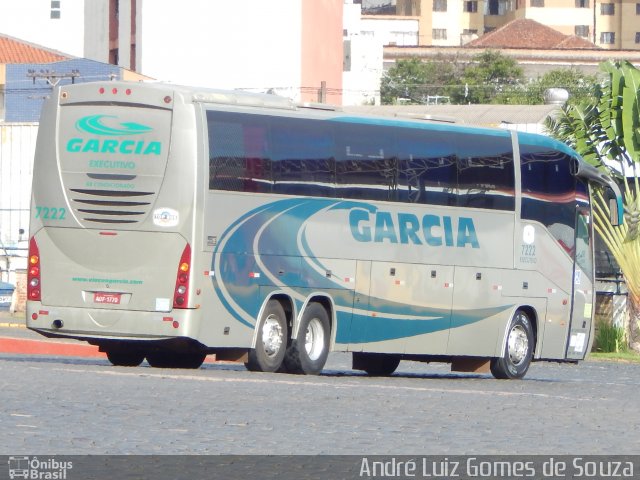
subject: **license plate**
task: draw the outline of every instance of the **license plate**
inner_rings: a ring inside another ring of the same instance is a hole
[[[94,294],[94,303],[106,304],[110,304],[115,305],[120,304],[121,298],[121,293],[102,293],[98,292]]]

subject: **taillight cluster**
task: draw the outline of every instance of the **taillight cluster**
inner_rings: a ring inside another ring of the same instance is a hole
[[[191,261],[191,249],[188,243],[185,247],[179,263],[175,286],[174,295],[173,308],[187,308],[188,302],[189,286],[191,267],[190,263]]]
[[[34,237],[31,237],[29,245],[28,270],[28,275],[27,292],[28,300],[37,301],[41,301],[41,268],[39,250]]]

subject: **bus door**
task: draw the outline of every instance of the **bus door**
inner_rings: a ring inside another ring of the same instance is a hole
[[[574,271],[571,316],[566,354],[567,359],[582,360],[588,352],[593,315],[594,287],[594,271],[592,238],[593,234],[590,209],[588,207],[579,205],[576,210],[576,220],[574,258]]]

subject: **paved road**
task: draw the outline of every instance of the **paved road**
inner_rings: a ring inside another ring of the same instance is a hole
[[[392,378],[370,378],[350,370],[350,357],[345,354],[331,354],[324,374],[318,377],[252,373],[234,364],[207,364],[195,371],[153,369],[145,364],[136,368],[113,367],[103,359],[0,354],[0,455],[69,454],[325,454],[385,455],[472,454],[637,454],[640,450],[640,437],[636,429],[640,422],[640,365],[588,362],[578,365],[534,364],[524,381],[497,381],[488,375],[452,374],[446,365],[431,365],[403,362]]]

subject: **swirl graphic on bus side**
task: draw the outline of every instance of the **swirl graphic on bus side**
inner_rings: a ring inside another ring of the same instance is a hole
[[[502,305],[490,308],[452,311],[444,306],[410,304],[401,299],[379,298],[357,291],[354,284],[326,274],[333,269],[322,262],[335,260],[318,258],[311,246],[309,229],[312,224],[325,225],[330,215],[337,214],[346,220],[345,233],[350,231],[348,224],[349,213],[354,209],[376,213],[379,209],[375,206],[364,202],[314,198],[310,199],[286,199],[266,204],[248,212],[230,225],[221,236],[214,251],[212,269],[215,273],[212,279],[217,296],[229,313],[243,325],[253,329],[265,296],[275,291],[283,292],[294,300],[297,311],[301,308],[311,292],[330,291],[337,317],[336,343],[361,343],[378,342],[447,330],[478,322],[509,309],[512,305]],[[348,250],[348,237],[330,239],[342,243],[341,251]],[[368,299],[360,308],[354,305],[355,294]],[[376,316],[370,315],[373,307]],[[357,242],[350,247],[358,246]]]

